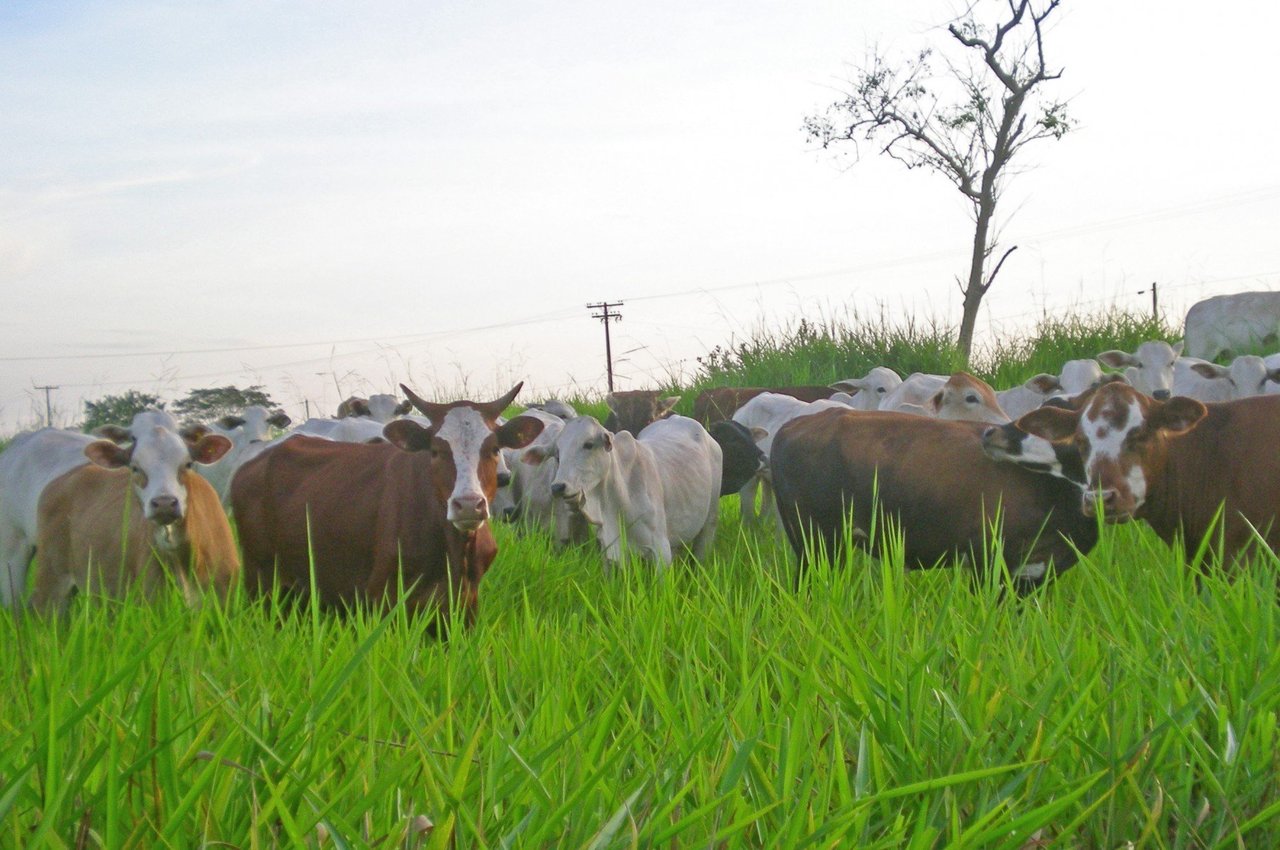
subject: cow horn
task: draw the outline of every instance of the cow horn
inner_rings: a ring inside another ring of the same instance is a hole
[[[447,405],[440,404],[429,402],[419,396],[404,384],[399,385],[413,406],[419,410],[426,418],[438,426],[439,424],[437,420],[445,413]]]
[[[524,382],[518,382],[510,391],[500,398],[487,403],[478,405],[482,413],[489,419],[496,419],[508,407],[518,394],[522,388]]]

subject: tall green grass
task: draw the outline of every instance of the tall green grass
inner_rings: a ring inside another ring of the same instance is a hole
[[[341,619],[307,610],[272,614],[239,597],[227,608],[185,609],[176,594],[159,604],[78,604],[65,622],[3,619],[4,754],[0,755],[0,846],[318,846],[322,846],[609,847],[641,846],[1024,847],[1034,838],[1067,847],[1259,847],[1280,845],[1277,720],[1280,703],[1280,628],[1274,559],[1258,560],[1232,581],[1211,574],[1198,585],[1175,553],[1138,526],[1108,528],[1099,546],[1061,579],[1022,602],[1000,601],[1000,586],[974,584],[963,569],[907,574],[893,557],[880,564],[859,553],[836,565],[819,563],[797,587],[792,557],[775,539],[738,531],[730,498],[714,555],[700,566],[604,575],[597,555],[553,552],[547,539],[499,529],[501,555],[484,583],[477,626],[437,643],[399,609]]]

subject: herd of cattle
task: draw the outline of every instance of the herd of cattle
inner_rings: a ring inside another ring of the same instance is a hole
[[[783,533],[803,565],[820,549],[837,558],[846,546],[902,546],[908,566],[929,567],[964,557],[981,564],[998,531],[1015,586],[1025,592],[1071,564],[1097,540],[1099,522],[1143,518],[1167,541],[1181,540],[1191,556],[1212,530],[1230,560],[1258,542],[1280,544],[1280,454],[1266,447],[1280,431],[1280,361],[1240,356],[1228,368],[1181,355],[1180,347],[1153,340],[1131,352],[1108,351],[998,393],[971,374],[901,376],[886,367],[823,387],[709,389],[697,397],[692,418],[672,414],[678,398],[642,391],[611,394],[605,424],[553,400],[503,420],[521,385],[492,402],[431,403],[404,387],[407,402],[390,395],[344,401],[336,419],[312,419],[274,439],[270,432],[292,424],[284,414],[254,407],[214,423],[180,426],[167,412],[150,410],[94,436],[53,428],[19,434],[0,455],[0,599],[16,610],[60,611],[75,590],[117,597],[133,586],[148,595],[174,581],[192,600],[209,589],[222,596],[240,580],[251,594],[308,598],[336,608],[366,600],[474,619],[480,580],[498,552],[489,522],[495,518],[546,531],[558,542],[594,545],[608,567],[639,559],[663,566],[682,556],[700,559],[714,542],[720,497],[738,492],[743,521]],[[38,565],[30,600],[23,598],[32,555]],[[227,521],[237,520],[239,547]]]

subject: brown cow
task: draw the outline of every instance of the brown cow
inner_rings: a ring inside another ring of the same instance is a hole
[[[523,448],[543,429],[542,421],[520,415],[499,427],[495,421],[520,390],[519,384],[503,397],[484,404],[467,401],[430,404],[402,386],[413,404],[430,422],[428,429],[409,419],[394,420],[383,429],[389,443],[371,444],[340,443],[302,436],[287,440],[242,466],[232,481],[231,497],[244,551],[246,584],[251,593],[266,594],[276,585],[290,593],[307,594],[313,579],[320,604],[345,607],[362,600],[393,605],[403,587],[410,611],[437,610],[447,619],[459,609],[468,623],[474,619],[479,582],[498,551],[487,520],[497,486],[497,458],[500,448]]]
[[[1223,555],[1230,560],[1250,549],[1256,529],[1273,549],[1280,547],[1280,454],[1271,449],[1280,437],[1280,396],[1257,396],[1229,402],[1205,404],[1182,396],[1160,402],[1121,382],[1102,385],[1081,409],[1038,408],[1016,422],[1022,430],[1048,440],[1072,439],[1082,457],[1086,480],[1082,504],[1085,514],[1094,515],[1100,503],[1107,521],[1146,520],[1163,540],[1171,543],[1181,535],[1187,558],[1192,558],[1215,524],[1220,508]]]
[[[747,402],[753,398],[764,393],[774,393],[789,396],[805,402],[811,402],[829,398],[839,389],[825,386],[793,386],[777,388],[743,387],[720,387],[702,391],[696,398],[694,404],[693,417],[707,427],[718,421],[732,419],[734,413]]]
[[[93,463],[71,470],[48,484],[38,502],[38,567],[31,605],[39,612],[64,611],[72,590],[120,598],[134,585],[149,599],[173,577],[190,603],[196,601],[200,590],[212,588],[222,601],[239,575],[241,563],[227,518],[215,489],[187,465],[177,473],[181,498],[153,497],[145,508],[133,494],[148,483],[135,462],[132,470],[118,467],[128,465],[134,449],[100,441],[84,448]],[[231,445],[225,437],[210,435],[189,444],[191,459],[211,463]]]
[[[1097,525],[1079,512],[1079,488],[1069,482],[989,459],[982,448],[983,423],[942,420],[895,413],[832,410],[794,419],[781,428],[774,441],[770,461],[778,508],[789,540],[804,569],[807,541],[825,549],[835,561],[849,542],[865,545],[873,523],[873,498],[903,534],[907,567],[928,568],[964,556],[981,563],[998,512],[1005,553],[1020,593],[1038,586],[1048,574],[1065,570],[1097,541]],[[877,538],[870,543],[878,553],[883,541]]]
[[[603,427],[614,433],[625,431],[635,436],[648,425],[657,420],[670,416],[675,406],[680,401],[681,396],[660,397],[660,391],[652,390],[610,392],[605,398],[610,411]]]

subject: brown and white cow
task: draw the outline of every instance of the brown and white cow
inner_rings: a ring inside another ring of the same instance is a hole
[[[1280,437],[1280,396],[1260,396],[1209,405],[1177,395],[1166,401],[1155,400],[1122,383],[1103,384],[1080,410],[1041,408],[1024,415],[1016,424],[1023,430],[1047,440],[1072,440],[1082,459],[1086,481],[1082,503],[1083,512],[1092,516],[1100,506],[1107,521],[1146,520],[1166,543],[1182,536],[1187,557],[1193,556],[1211,530],[1221,508],[1223,556],[1230,559],[1250,549],[1256,529],[1273,549],[1280,545],[1280,454],[1271,449]]]
[[[1047,575],[1065,570],[1096,543],[1097,524],[1080,513],[1079,488],[1066,480],[988,459],[981,446],[985,423],[943,420],[898,413],[831,410],[795,419],[783,426],[774,440],[770,460],[778,509],[790,543],[804,568],[807,557],[806,543],[821,547],[836,561],[847,545],[871,545],[874,552],[881,552],[883,539],[869,540],[876,508],[894,521],[905,542],[905,560],[908,568],[929,568],[963,557],[980,564],[999,516],[1004,551],[1020,593],[1038,586]]]
[[[973,375],[960,371],[952,374],[925,405],[927,413],[941,419],[985,422],[993,424],[1003,424],[1009,421],[1008,415],[1003,411],[991,386]]]
[[[149,598],[172,577],[192,603],[200,590],[211,589],[223,600],[240,573],[240,560],[225,512],[215,489],[192,469],[196,463],[213,463],[232,447],[225,436],[213,434],[182,436],[172,429],[172,418],[160,411],[137,415],[128,433],[132,441],[122,445],[105,439],[87,444],[82,452],[93,463],[75,468],[50,482],[41,493],[37,509],[38,566],[31,603],[38,612],[64,610],[73,590],[119,598],[134,586]]]
[[[497,488],[497,458],[501,448],[522,448],[538,435],[544,423],[521,415],[499,426],[496,420],[520,390],[520,383],[503,397],[487,403],[464,401],[442,404],[428,403],[402,385],[408,397],[431,424],[427,428],[408,418],[385,425],[386,444],[341,443],[303,436],[286,440],[243,466],[232,481],[232,500],[244,553],[246,586],[251,593],[268,594],[276,586],[288,593],[307,595],[313,575],[319,604],[343,606],[366,600],[376,604],[395,603],[402,588],[410,611],[438,611],[447,619],[459,611],[468,624],[475,618],[479,582],[498,551],[489,524],[489,507]]]

